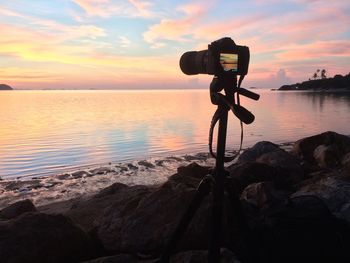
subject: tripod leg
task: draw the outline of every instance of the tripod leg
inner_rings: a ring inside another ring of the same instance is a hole
[[[235,235],[237,235],[237,240],[241,240],[235,244],[237,247],[237,254],[240,260],[244,262],[255,262],[254,257],[251,252],[251,249],[248,249],[249,245],[250,232],[246,217],[244,212],[238,195],[238,191],[235,187],[235,183],[231,182],[226,178],[225,189],[229,196],[230,206],[231,211],[232,215],[236,220],[237,233],[236,231]],[[228,176],[228,171],[227,174]]]
[[[242,234],[247,233],[248,229],[249,229],[245,215],[238,195],[238,191],[234,186],[227,178],[229,174],[226,170],[227,175],[226,178],[225,189],[229,196],[232,212],[236,214],[237,222],[239,229]]]
[[[187,209],[181,219],[169,241],[166,246],[160,259],[160,263],[165,263],[169,262],[170,255],[175,248],[178,242],[184,233],[205,196],[210,192],[211,188],[212,178],[208,176],[203,179],[199,185],[193,198]]]

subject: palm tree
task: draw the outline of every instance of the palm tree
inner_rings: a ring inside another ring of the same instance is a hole
[[[321,78],[324,79],[326,78],[326,70],[324,69],[322,69],[321,74]]]
[[[317,79],[318,75],[316,71],[313,75],[313,78],[316,79]]]

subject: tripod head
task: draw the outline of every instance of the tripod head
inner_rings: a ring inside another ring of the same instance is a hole
[[[209,152],[215,159],[219,158],[225,162],[229,162],[235,159],[236,155],[229,157],[225,157],[225,151],[219,151],[219,139],[224,140],[221,148],[225,149],[227,120],[228,111],[231,110],[236,117],[240,120],[241,128],[241,139],[239,153],[242,147],[243,139],[243,123],[250,124],[254,121],[255,117],[252,113],[242,106],[240,104],[240,94],[254,100],[258,100],[260,96],[257,94],[246,89],[239,87],[244,77],[241,75],[237,84],[237,75],[233,74],[221,74],[214,77],[210,85],[210,97],[212,104],[217,105],[218,107],[212,118],[209,133]],[[224,131],[218,133],[218,150],[216,155],[213,151],[212,144],[214,127],[219,120],[225,127]],[[224,94],[220,93],[224,89]]]
[[[226,105],[234,114],[239,120],[246,124],[250,124],[254,121],[255,117],[252,113],[242,106],[240,104],[239,94],[254,100],[259,100],[260,95],[243,88],[239,87],[242,77],[240,77],[240,80],[237,85],[237,75],[229,75],[225,75],[215,76],[212,81],[210,85],[210,97],[212,104],[217,105]],[[220,93],[224,89],[224,94]],[[236,93],[236,98],[234,97]]]

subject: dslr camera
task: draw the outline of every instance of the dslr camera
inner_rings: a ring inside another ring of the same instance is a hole
[[[200,51],[190,51],[183,54],[180,60],[180,67],[183,72],[188,75],[205,74],[220,76],[223,75],[245,75],[248,73],[248,69],[250,56],[249,48],[246,46],[242,46],[236,45],[234,41],[230,38],[226,37],[215,41],[208,45],[208,49]]]

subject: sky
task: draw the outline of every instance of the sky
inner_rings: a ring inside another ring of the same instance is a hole
[[[326,69],[329,78],[337,74],[344,75],[350,73],[350,0],[264,0],[190,1],[95,0],[0,0],[0,83],[8,84],[17,89],[145,89],[200,88],[208,87],[213,76],[207,75],[197,75],[189,76],[182,73],[179,67],[179,58],[186,51],[207,49],[209,43],[223,37],[230,37],[239,45],[249,46],[251,56],[248,74],[243,84],[244,87],[276,88],[282,85],[308,80],[317,69]]]

